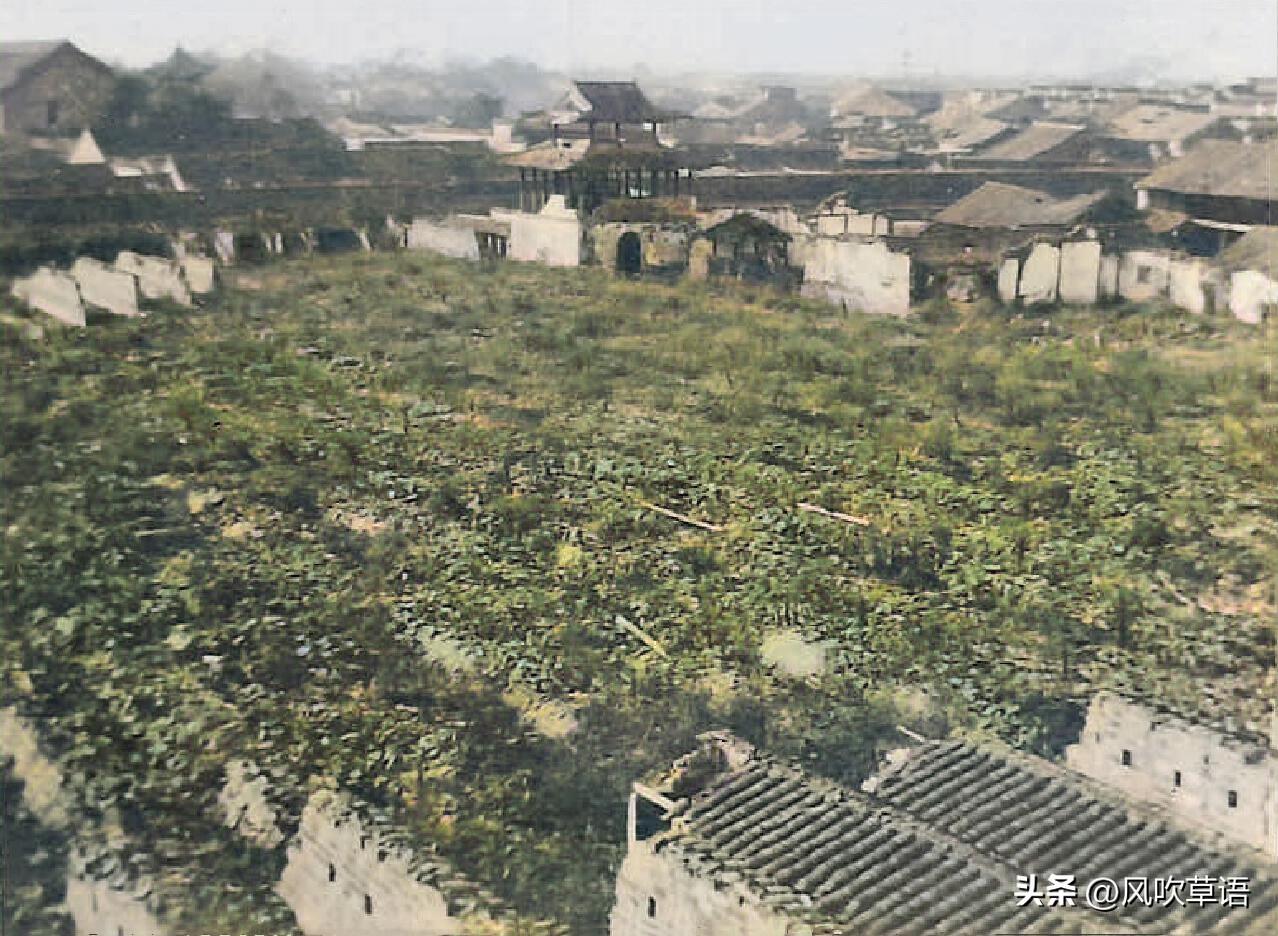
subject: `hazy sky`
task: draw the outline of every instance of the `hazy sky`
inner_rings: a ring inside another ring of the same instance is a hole
[[[320,62],[348,62],[403,50],[428,60],[513,55],[559,69],[610,69],[625,77],[638,63],[660,70],[716,70],[864,74],[1091,75],[1139,63],[1172,77],[1267,75],[1278,71],[1278,0],[774,0],[219,0],[203,3],[176,3],[171,0],[5,0],[0,6],[0,37],[7,39],[69,37],[101,57],[136,65],[154,61],[179,43],[192,50],[239,52],[266,47]]]

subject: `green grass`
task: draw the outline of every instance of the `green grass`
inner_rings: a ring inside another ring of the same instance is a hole
[[[1273,339],[1233,322],[1138,308],[1021,316],[990,307],[959,318],[937,309],[922,322],[845,315],[760,288],[661,286],[523,265],[471,266],[420,256],[359,257],[268,266],[209,306],[30,341],[11,330],[3,343],[3,586],[11,622],[0,635],[9,701],[42,710],[87,806],[126,826],[157,871],[198,869],[204,890],[176,910],[185,925],[281,926],[270,883],[282,859],[227,841],[207,816],[225,760],[245,754],[275,770],[279,805],[295,817],[310,782],[330,777],[385,808],[522,911],[602,932],[624,839],[624,796],[631,780],[668,762],[699,731],[722,725],[847,783],[864,777],[897,725],[987,733],[1049,755],[1069,741],[1091,690],[1123,684],[1258,724],[1272,680],[1278,426]],[[826,645],[824,675],[796,680],[768,667],[759,650],[777,630]],[[867,518],[864,528],[796,509],[802,502]],[[547,729],[546,710],[576,717],[571,735]],[[652,504],[719,528],[713,531],[668,518]]]

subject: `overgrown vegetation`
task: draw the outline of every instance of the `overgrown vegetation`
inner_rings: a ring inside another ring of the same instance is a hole
[[[630,780],[668,763],[700,731],[719,725],[849,783],[862,778],[901,723],[925,732],[982,731],[1049,755],[1072,737],[1086,696],[1099,685],[1132,685],[1173,702],[1258,721],[1272,686],[1278,407],[1273,340],[1232,322],[1136,308],[1023,316],[995,309],[907,322],[838,314],[764,289],[666,287],[522,265],[478,267],[411,255],[301,261],[257,271],[209,308],[30,339],[6,333],[3,349],[3,474],[4,702],[40,712],[88,811],[131,835],[150,870],[200,882],[177,912],[188,927],[284,928],[270,885],[284,855],[261,855],[216,830],[212,804],[226,759],[245,755],[269,769],[278,803],[295,820],[309,784],[334,781],[385,808],[522,911],[601,933],[624,840],[624,797]],[[824,650],[821,672],[789,675],[760,651],[774,634]],[[864,526],[803,509],[800,503],[866,519]]]

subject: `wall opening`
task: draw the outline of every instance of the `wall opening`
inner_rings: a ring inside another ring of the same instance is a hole
[[[372,915],[373,911],[373,904],[371,896],[365,893],[364,898],[364,911],[366,915]]]
[[[1237,808],[1238,804],[1238,796],[1237,791],[1231,790],[1228,791],[1227,800],[1229,808]]]
[[[328,865],[328,880],[331,884],[336,881],[336,869],[334,864],[330,863]]]
[[[655,918],[657,911],[657,905],[655,897],[650,896],[648,899],[647,908],[647,914],[649,918]]]
[[[1132,766],[1132,755],[1130,750],[1124,749],[1121,753],[1121,766],[1128,767]]]
[[[642,271],[642,246],[638,233],[629,231],[622,234],[617,243],[616,268],[617,273],[629,276],[636,276]]]
[[[1179,789],[1182,785],[1182,775],[1180,770],[1175,770],[1173,777],[1173,787]]]

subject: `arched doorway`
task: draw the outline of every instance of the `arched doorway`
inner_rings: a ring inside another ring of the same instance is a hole
[[[638,276],[642,269],[642,247],[639,234],[630,230],[621,235],[618,241],[616,259],[616,272],[621,275],[632,276]]]

